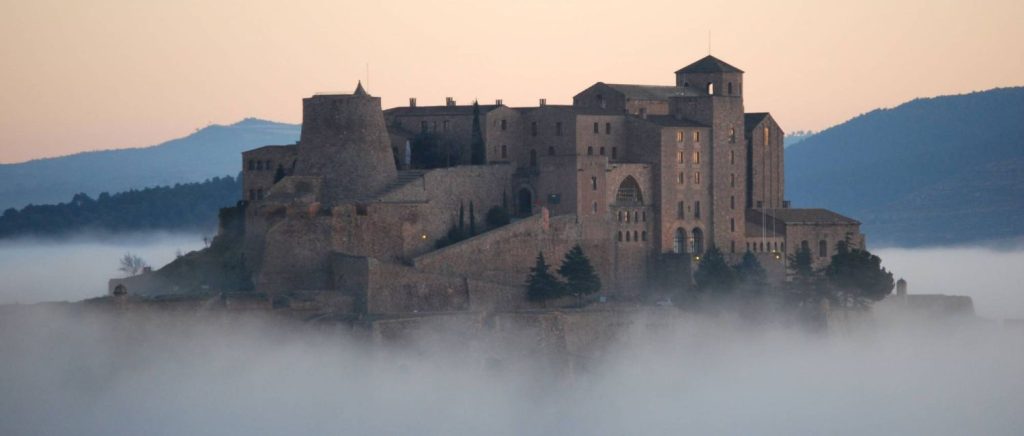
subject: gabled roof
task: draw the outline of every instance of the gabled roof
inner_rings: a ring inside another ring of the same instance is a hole
[[[473,105],[444,106],[415,106],[417,107],[404,106],[396,107],[385,110],[384,113],[388,115],[401,116],[473,116]],[[480,113],[485,114],[502,106],[500,105],[479,105]]]
[[[762,113],[748,113],[744,114],[744,131],[749,134],[752,130],[766,118],[770,117],[770,114],[766,112]]]
[[[743,71],[721,60],[710,55],[705,57],[675,72],[678,73],[743,73]]]
[[[668,100],[671,96],[698,95],[696,90],[686,87],[654,85],[620,84],[603,84],[621,93],[627,98],[635,100]]]
[[[779,209],[769,209],[757,210],[757,212],[763,211],[765,215],[776,218],[788,224],[860,224],[860,222],[827,209],[815,208],[798,209],[796,208],[783,208]]]
[[[706,125],[686,118],[678,117],[671,115],[648,115],[645,119],[650,122],[665,127],[710,127]]]

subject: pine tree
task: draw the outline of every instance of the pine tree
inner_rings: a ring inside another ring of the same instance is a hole
[[[713,246],[704,253],[699,262],[697,271],[694,274],[694,278],[698,291],[703,292],[710,292],[718,294],[728,293],[734,289],[736,285],[737,279],[735,271],[727,264],[721,251],[717,247]]]
[[[580,245],[576,244],[566,255],[558,271],[559,274],[566,278],[566,289],[569,294],[577,297],[578,306],[582,307],[583,296],[594,293],[600,290],[601,286],[600,280],[589,260],[584,253]]]
[[[740,263],[735,268],[736,273],[740,289],[748,293],[761,293],[767,285],[767,274],[757,258],[749,249],[744,255]]]
[[[871,302],[880,300],[890,294],[895,285],[892,273],[881,267],[881,259],[866,250],[851,249],[846,241],[837,244],[837,254],[832,256],[830,265],[826,268],[825,273],[829,286],[841,304],[848,307],[865,307]]]
[[[473,110],[472,133],[470,154],[471,158],[471,164],[476,165],[481,165],[485,163],[485,157],[486,151],[480,123],[480,111],[478,102],[474,100]]]
[[[531,272],[526,281],[528,289],[527,294],[528,299],[532,301],[544,301],[550,299],[557,298],[562,295],[563,285],[550,273],[550,268],[543,257],[543,253],[539,252],[536,261],[535,267],[531,268]]]
[[[793,255],[789,256],[788,260],[789,266],[789,289],[800,302],[814,302],[828,297],[826,290],[813,266],[812,255],[808,247],[802,247]]]

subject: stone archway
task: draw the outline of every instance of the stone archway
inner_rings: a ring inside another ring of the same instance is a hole
[[[521,217],[526,217],[532,215],[533,211],[533,194],[528,188],[524,187],[519,189],[517,196],[517,214]]]

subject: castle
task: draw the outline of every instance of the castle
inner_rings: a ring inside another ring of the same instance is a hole
[[[629,299],[640,295],[661,256],[683,253],[693,263],[708,247],[717,246],[733,264],[747,251],[754,253],[774,280],[784,280],[787,258],[801,247],[811,250],[817,267],[825,265],[840,240],[864,247],[859,222],[827,210],[791,208],[784,195],[783,131],[769,113],[746,113],[743,102],[743,71],[709,55],[675,72],[674,86],[596,83],[575,95],[572,104],[514,108],[497,101],[492,105],[458,105],[450,97],[444,106],[420,106],[411,98],[408,106],[382,110],[380,99],[369,94],[360,84],[352,95],[317,95],[304,99],[301,138],[296,144],[267,146],[242,153],[244,197],[248,203],[245,211],[244,254],[256,291],[274,295],[309,292],[351,300],[354,309],[371,313],[401,313],[519,307],[525,302],[524,281],[539,251],[555,265],[573,245],[580,244],[600,275],[605,296]],[[428,136],[444,144],[448,166],[418,170],[417,147]],[[438,249],[451,228],[466,222],[467,213],[479,234]],[[507,225],[487,229],[482,216],[494,207],[506,209],[515,218]]]

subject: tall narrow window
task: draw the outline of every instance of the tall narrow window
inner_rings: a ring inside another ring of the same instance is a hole
[[[592,204],[592,213],[594,214],[598,213],[597,212],[598,205],[596,201],[595,200]]]
[[[735,196],[730,196],[730,209],[735,209]]]
[[[709,82],[708,84],[707,82],[707,94],[710,95],[714,95],[714,83]]]
[[[612,152],[611,157],[614,159],[618,158],[617,157],[617,147],[612,147],[611,152]]]
[[[731,173],[730,176],[730,185],[731,187],[735,187],[736,183],[736,177],[735,173]]]
[[[763,129],[764,142],[765,146],[769,144],[770,136],[770,132],[769,127],[765,126]]]
[[[728,95],[733,95],[733,86],[732,82],[728,82],[727,85],[727,91]]]
[[[693,154],[692,163],[695,164],[700,164],[700,152],[698,151],[694,151]]]
[[[735,241],[730,241],[730,251],[731,253],[735,253],[736,252]]]
[[[599,124],[598,122],[594,122],[593,125],[593,133],[597,134],[598,132],[599,134]]]
[[[599,152],[600,155],[603,156],[607,153],[606,152],[605,147],[600,147]]]
[[[532,122],[531,123],[531,135],[535,137],[538,134],[537,123],[536,121]]]
[[[676,137],[676,141],[681,143],[684,139],[684,131],[678,131]]]
[[[605,134],[611,134],[611,130],[612,130],[610,122],[606,122],[605,125]]]
[[[508,155],[507,154],[507,145],[502,145],[501,148],[501,158],[505,159]]]
[[[730,128],[729,137],[729,142],[731,143],[735,143],[736,141],[736,133],[735,128]]]
[[[685,203],[681,201],[679,201],[677,207],[677,217],[681,219],[685,218]]]
[[[597,178],[595,177],[591,177],[591,182],[592,190],[595,191],[597,190]]]
[[[731,232],[735,232],[735,220],[734,218],[730,218],[730,230]]]
[[[680,164],[684,163],[685,159],[684,160],[685,153],[681,151],[677,153],[677,159]]]
[[[701,184],[701,174],[699,171],[694,173],[694,184],[699,185]]]
[[[587,155],[593,155],[593,152],[594,150],[592,146],[588,146],[587,149]]]
[[[820,240],[819,243],[819,257],[823,257],[821,258],[827,257],[828,254],[827,243],[825,240]]]
[[[735,164],[735,151],[731,150],[730,151],[730,164]]]
[[[681,172],[678,175],[678,183],[680,184],[684,184],[685,182],[685,173]]]
[[[262,160],[258,160],[256,163],[256,170],[262,170],[263,168],[263,162]]]
[[[501,130],[503,131],[507,130],[507,121],[504,119],[502,119],[501,122]]]
[[[558,136],[562,136],[562,123],[560,122],[556,122],[555,125],[555,135]]]
[[[695,142],[699,142],[700,140],[700,132],[698,131],[694,131],[693,134],[693,141]]]
[[[699,219],[701,218],[701,212],[700,201],[695,201],[694,204],[694,218]]]

